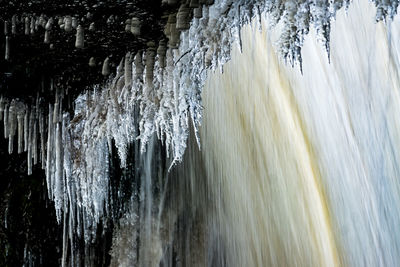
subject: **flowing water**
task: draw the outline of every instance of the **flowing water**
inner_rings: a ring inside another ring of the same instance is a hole
[[[399,81],[400,57],[400,19],[385,23],[374,23],[376,9],[365,0],[355,0],[348,11],[340,10],[332,26],[330,63],[324,48],[317,40],[316,33],[312,32],[306,38],[302,52],[303,62],[303,74],[299,69],[288,66],[277,56],[275,45],[279,30],[259,29],[259,25],[246,26],[242,32],[243,54],[235,47],[230,62],[225,65],[223,73],[210,73],[203,94],[204,116],[200,132],[201,150],[197,149],[193,135],[182,164],[172,171],[164,184],[162,200],[150,199],[157,208],[153,220],[161,220],[164,227],[156,227],[154,236],[164,241],[164,254],[156,253],[163,266],[392,266],[400,266],[400,168],[400,85]],[[148,246],[148,250],[160,249],[156,246]]]
[[[332,27],[330,65],[324,48],[316,40],[315,34],[308,35],[303,50],[303,76],[297,68],[288,67],[279,60],[273,47],[274,34],[267,31],[259,32],[256,26],[246,28],[243,33],[243,55],[235,49],[232,61],[225,65],[224,74],[212,74],[203,93],[205,112],[201,133],[202,150],[208,187],[217,204],[214,211],[224,249],[227,266],[400,266],[399,207],[400,106],[399,97],[399,20],[386,24],[373,22],[375,9],[366,1],[355,1],[346,14],[342,9]]]

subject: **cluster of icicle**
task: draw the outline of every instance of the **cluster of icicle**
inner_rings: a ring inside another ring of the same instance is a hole
[[[12,16],[11,21],[5,20],[4,23],[4,35],[6,36],[5,45],[5,60],[10,60],[10,38],[20,33],[27,35],[35,35],[39,30],[44,29],[43,43],[48,44],[51,50],[54,46],[51,40],[51,34],[55,29],[55,25],[59,26],[61,30],[68,32],[76,30],[76,35],[75,48],[84,48],[84,30],[82,26],[77,23],[81,23],[76,17],[68,16],[61,16],[53,18],[52,17],[48,18],[43,14],[39,16],[31,15],[24,15],[19,17],[16,15]],[[91,24],[90,30],[94,30],[94,25]],[[87,18],[88,20],[92,14],[88,13]]]
[[[310,24],[314,26],[329,52],[329,27],[337,9],[348,5],[348,1],[299,1],[295,0],[253,1],[216,0],[213,5],[196,5],[192,20],[187,4],[182,5],[178,13],[169,16],[165,31],[168,41],[160,41],[158,45],[149,41],[147,51],[140,51],[135,54],[127,53],[117,68],[116,72],[104,86],[95,86],[93,90],[79,96],[75,102],[73,118],[67,113],[62,113],[61,96],[57,96],[54,104],[45,109],[41,107],[39,99],[30,107],[18,100],[0,99],[0,116],[4,121],[4,136],[9,139],[9,153],[13,152],[14,135],[18,136],[18,152],[28,151],[28,174],[32,174],[32,166],[40,162],[46,173],[46,179],[50,199],[54,201],[58,221],[69,225],[69,240],[73,241],[72,229],[76,229],[78,236],[84,236],[86,241],[91,240],[97,223],[107,213],[109,190],[109,164],[112,141],[116,146],[122,167],[126,167],[128,145],[136,141],[140,141],[142,151],[146,150],[146,145],[155,132],[163,143],[173,164],[181,161],[186,147],[190,124],[196,132],[200,126],[202,113],[201,92],[209,69],[215,70],[230,59],[231,46],[235,43],[241,44],[240,28],[255,17],[259,20],[267,15],[273,18],[275,23],[282,20],[284,24],[279,48],[282,55],[292,63],[301,61],[300,49],[305,35],[309,30]],[[388,15],[394,14],[398,3],[387,4],[376,1],[381,14]],[[103,72],[108,73],[108,65],[104,65]],[[377,19],[382,19],[378,13]]]
[[[9,100],[2,97],[0,99],[0,118],[3,122],[4,139],[5,138],[9,140],[8,151],[10,155],[14,150],[14,142],[16,135],[18,144],[17,147],[18,153],[27,152],[28,156],[27,164],[28,166],[28,175],[32,174],[32,165],[42,161],[42,167],[45,168],[45,151],[44,146],[46,141],[45,132],[45,126],[44,122],[45,118],[39,106],[39,99],[37,99],[36,104],[30,108],[23,102],[17,99]]]
[[[104,147],[99,142],[96,155],[91,155],[91,159],[83,164],[77,162],[79,151],[75,149],[78,142],[88,140],[78,140],[72,129],[68,113],[62,113],[61,97],[56,97],[56,103],[45,109],[38,97],[35,104],[28,105],[17,99],[10,100],[0,97],[0,118],[3,122],[4,137],[9,140],[8,150],[10,154],[14,152],[15,139],[17,139],[17,153],[27,152],[27,174],[32,175],[33,166],[40,163],[40,167],[45,170],[49,199],[54,200],[58,223],[62,218],[62,210],[68,211],[69,217],[68,223],[75,227],[70,229],[92,229],[92,224],[97,222],[103,213],[108,192],[108,182],[107,169],[99,166],[107,166],[108,155],[107,142]],[[91,231],[85,231],[86,240],[90,240]],[[81,145],[92,146],[89,142]],[[90,155],[86,153],[87,160]]]
[[[30,35],[34,35],[44,29],[43,42],[48,45],[50,49],[55,48],[51,38],[52,33],[58,30],[68,32],[75,32],[75,48],[80,49],[85,48],[85,31],[84,24],[89,26],[85,29],[91,32],[96,31],[96,26],[94,22],[89,23],[94,15],[89,12],[83,17],[79,18],[75,16],[62,16],[48,17],[42,14],[40,16],[36,15],[25,14],[20,16],[14,15],[12,16],[11,20],[4,20],[4,36],[6,36],[5,43],[5,60],[10,60],[10,38],[18,34]],[[139,36],[141,32],[141,21],[135,17],[126,20],[125,31],[131,33],[135,36]],[[110,16],[107,20],[107,24],[111,24],[116,23],[114,16]],[[90,67],[95,65],[94,58],[90,58],[89,63]],[[104,74],[108,75],[109,73]]]

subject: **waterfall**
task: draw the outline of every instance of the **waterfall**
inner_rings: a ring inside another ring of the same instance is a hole
[[[399,18],[387,23],[372,21],[376,10],[370,2],[360,0],[354,1],[347,11],[341,10],[332,26],[329,59],[314,30],[305,38],[302,52],[303,69],[293,68],[281,61],[275,46],[279,29],[271,30],[263,22],[262,31],[256,22],[242,29],[242,54],[239,47],[233,48],[231,61],[225,64],[223,73],[210,71],[202,96],[204,108],[203,121],[200,128],[201,150],[197,147],[193,132],[182,163],[169,174],[171,196],[167,198],[163,212],[170,224],[163,223],[168,232],[162,241],[164,245],[162,266],[398,266],[400,257],[399,215],[400,177],[399,161],[400,145],[399,51]],[[137,237],[128,241],[135,244]],[[177,224],[182,230],[176,231]]]

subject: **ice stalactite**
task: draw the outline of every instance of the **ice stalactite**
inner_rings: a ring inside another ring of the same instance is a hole
[[[130,53],[128,52],[125,57],[124,70],[124,74],[125,82],[124,86],[128,87],[128,89],[131,85],[132,81],[132,57]]]
[[[26,152],[28,151],[28,147],[29,131],[29,110],[27,109],[24,115],[24,127],[23,125],[24,133],[24,152]]]
[[[17,109],[17,115],[18,133],[18,154],[22,153],[23,152],[24,144],[24,119],[26,111],[25,110],[25,106],[21,101]]]
[[[109,58],[108,57],[104,60],[102,70],[102,75],[107,76],[110,74]]]
[[[34,113],[35,113],[34,109],[30,111],[29,116],[29,120],[28,133],[27,152],[27,159],[28,175],[31,175],[32,173],[32,154],[33,144],[32,146],[33,140],[33,136],[34,118]]]
[[[46,140],[45,135],[45,120],[44,115],[42,111],[40,111],[38,121],[39,125],[40,143],[40,158],[41,164],[42,162],[41,168],[44,169],[46,168],[46,155],[45,144]]]
[[[1,96],[0,99],[0,121],[4,120],[3,119],[3,115],[5,107],[5,100],[3,96]]]
[[[94,22],[92,22],[89,27],[89,31],[95,31],[96,27]]]
[[[52,180],[53,176],[53,168],[54,164],[52,154],[53,156],[54,140],[54,132],[53,113],[53,109],[51,104],[49,104],[48,120],[47,129],[47,140],[46,161],[46,170],[45,168],[47,186],[48,190],[49,199],[52,199],[53,193],[53,184]]]
[[[9,33],[9,21],[7,20],[4,21],[4,25],[3,32],[6,37]]]
[[[24,19],[24,33],[25,35],[29,35],[30,31],[30,21],[29,17],[26,16]]]
[[[90,67],[94,67],[96,64],[95,58],[93,57],[92,56],[89,60],[88,66],[89,65]]]
[[[5,105],[4,110],[4,120],[3,118],[4,125],[3,123],[4,127],[4,138],[8,139],[8,123],[9,123],[8,119],[9,115],[8,116],[9,112],[9,106],[8,101]]]
[[[78,25],[78,20],[75,16],[73,17],[72,18],[71,25],[73,29],[77,29]]]
[[[10,37],[8,36],[6,36],[5,45],[5,59],[7,62],[10,58]]]
[[[45,33],[44,38],[44,42],[45,44],[49,44],[50,42],[50,30],[46,30]]]
[[[32,36],[35,32],[35,19],[36,18],[32,17],[30,19],[30,33]]]
[[[17,34],[17,16],[15,15],[13,15],[11,21],[11,32],[13,35]]]
[[[77,28],[76,36],[75,47],[80,49],[84,48],[84,30],[82,26],[80,24]]]
[[[134,17],[129,21],[131,21],[130,30],[133,35],[138,36],[140,35],[141,29],[141,23],[139,18]]]
[[[12,100],[10,105],[8,119],[8,141],[9,139],[8,150],[9,154],[12,154],[13,152],[14,137],[15,135],[17,125],[16,120],[17,120],[17,116],[16,105],[15,100]]]
[[[38,125],[37,121],[38,115],[38,106],[36,106],[35,109],[35,111],[33,115],[33,127],[31,144],[32,148],[32,153],[33,165],[36,165],[38,162],[38,139],[37,141],[38,133],[38,128],[37,130]]]
[[[57,219],[60,223],[61,219],[63,206],[64,196],[64,178],[63,173],[64,175],[63,162],[63,154],[62,131],[62,126],[60,121],[56,121],[54,147],[55,145],[55,165],[54,188],[54,198],[55,206],[57,214]]]
[[[72,31],[72,20],[71,16],[66,16],[64,19],[64,24],[62,24],[61,25],[62,28],[62,25],[64,25],[64,30],[67,32]]]

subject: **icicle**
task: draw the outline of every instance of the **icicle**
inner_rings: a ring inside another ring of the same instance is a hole
[[[44,42],[45,44],[49,44],[50,42],[50,32],[51,31],[47,30],[45,32],[44,38]]]
[[[30,24],[30,33],[32,36],[35,32],[35,21],[34,17],[31,17]]]
[[[184,5],[181,5],[178,12],[176,16],[176,29],[181,30],[185,30],[190,28],[190,10],[191,10],[186,4],[182,4]]]
[[[2,95],[0,98],[0,121],[3,120],[3,115],[5,103],[5,101]]]
[[[9,125],[8,134],[9,139],[8,150],[9,154],[12,154],[13,150],[13,147],[15,132],[17,124],[16,123],[17,116],[16,115],[16,107],[15,100],[12,100],[11,104],[10,105],[8,119],[9,120],[8,125]]]
[[[41,20],[45,18],[38,16],[34,16],[33,25],[30,26],[33,26],[34,31],[37,31],[39,28],[39,26],[42,26],[41,21]],[[31,22],[32,24],[32,21]]]
[[[129,87],[131,85],[132,79],[132,63],[131,54],[128,52],[125,57],[124,71],[125,85],[127,87]]]
[[[125,22],[125,31],[127,32],[131,32],[131,20],[129,19],[128,18]]]
[[[112,139],[109,135],[107,138],[107,140],[108,150],[110,154],[110,157],[112,157]]]
[[[77,28],[76,38],[75,47],[79,49],[85,48],[84,47],[84,30],[82,26],[80,24]]]
[[[72,30],[72,18],[70,16],[66,16],[64,19],[64,30],[68,32]]]
[[[168,44],[170,48],[177,48],[180,40],[180,32],[176,27],[176,16],[172,14],[168,17],[167,27],[166,25],[166,27],[165,34],[168,36],[169,40]]]
[[[154,42],[148,42],[148,48],[146,52],[146,83],[148,84],[152,84],[154,74],[153,74],[155,59],[155,46]]]
[[[13,35],[17,34],[17,16],[15,15],[13,15],[12,20],[12,27],[11,31]]]
[[[62,250],[61,267],[67,267],[67,258],[68,242],[67,233],[68,229],[67,218],[67,212],[64,208],[63,217],[63,235]],[[60,224],[61,221],[61,214],[61,210],[57,210],[58,211],[57,215],[57,219]],[[57,209],[57,207],[55,208]]]
[[[33,133],[32,140],[32,151],[33,165],[36,165],[38,162],[38,121],[40,110],[39,101],[39,97],[37,97],[34,115]]]
[[[63,24],[64,24],[64,19],[66,18],[62,17],[58,17],[58,22],[57,23],[59,26]]]
[[[94,57],[91,57],[89,60],[89,66],[91,67],[95,67],[96,66],[96,62]]]
[[[24,27],[24,31],[25,35],[29,35],[30,31],[30,22],[29,17],[25,17],[24,22],[25,22]]]
[[[72,205],[74,205],[74,203],[70,203],[68,226],[69,224],[69,233],[70,247],[70,251],[71,253],[70,258],[71,266],[79,266],[76,262],[75,250],[74,246],[76,241],[74,239],[75,227],[75,223],[74,209]]]
[[[28,170],[28,175],[31,175],[32,173],[32,142],[33,136],[34,118],[35,113],[34,110],[32,110],[29,115],[29,119],[28,138],[27,160]]]
[[[102,69],[102,75],[104,76],[108,76],[110,73],[109,61],[109,57],[107,57],[104,61]]]
[[[8,39],[11,39],[7,36],[6,35],[5,51],[5,59],[7,62],[10,58],[10,40]]]
[[[138,79],[142,79],[144,67],[143,66],[142,58],[142,54],[140,50],[136,55],[134,61],[135,65],[136,77],[134,78]]]
[[[59,110],[59,104],[58,99],[54,105],[53,119],[53,123],[57,123],[59,120],[58,116]]]
[[[46,171],[45,169],[47,186],[49,194],[49,198],[51,199],[52,193],[52,181],[51,183],[52,176],[51,171],[52,163],[51,159],[53,143],[53,128],[54,130],[52,114],[53,114],[53,109],[51,104],[49,104],[48,125],[47,149],[46,158]]]
[[[28,119],[29,113],[28,109],[27,109],[24,115],[24,152],[27,152],[28,150],[29,134],[29,126],[28,128],[29,121]]]
[[[160,68],[165,68],[166,64],[165,58],[166,54],[166,42],[165,40],[161,40],[159,43],[158,50],[157,48],[157,53],[159,60],[159,64]]]
[[[43,28],[47,27],[46,26],[46,22],[47,23],[45,19],[43,14],[41,14],[37,23]],[[52,21],[52,18],[48,19],[50,20],[51,19]]]
[[[64,211],[68,209],[68,214],[69,220],[68,224],[69,230],[69,237],[71,244],[71,262],[74,262],[75,255],[74,250],[75,243],[74,238],[74,234],[76,227],[75,223],[76,221],[76,208],[77,200],[75,196],[77,195],[75,183],[73,179],[73,168],[72,147],[68,126],[70,122],[69,114],[63,114],[62,131],[62,138],[64,146],[64,165],[65,185],[66,191],[64,203]],[[66,207],[67,203],[69,207]]]
[[[54,22],[53,18],[50,18],[45,25],[45,30],[50,31],[52,28],[52,26]]]
[[[18,132],[18,154],[22,153],[23,151],[24,126],[24,122],[25,110],[24,105],[20,102],[18,107],[17,114]]]
[[[140,18],[133,17],[131,20],[131,27],[130,29],[132,34],[136,36],[139,36],[141,33],[141,23],[139,19]]]
[[[45,32],[44,39],[44,43],[49,44],[50,42],[50,34],[54,20],[53,22],[53,18],[50,18],[45,25]]]
[[[38,161],[37,140],[37,123],[36,116],[35,116],[33,125],[32,142],[32,151],[33,165],[36,165]]]
[[[74,29],[76,29],[78,26],[78,22],[76,17],[72,17],[71,23],[71,27]]]
[[[4,138],[8,138],[8,103],[5,104],[4,113]]]
[[[40,112],[39,117],[39,124],[40,142],[40,160],[42,164],[41,165],[42,169],[45,169],[46,164],[45,163],[45,137],[44,120],[44,116],[42,112]]]
[[[89,27],[89,31],[95,31],[95,24],[96,23],[92,22]]]
[[[54,197],[57,219],[59,223],[61,220],[61,211],[63,206],[64,196],[64,190],[63,167],[63,156],[62,139],[62,135],[61,122],[57,122],[56,126],[55,141],[55,166]]]
[[[7,36],[9,32],[9,28],[8,30],[9,26],[9,22],[7,21],[8,20],[4,21],[4,30],[3,28],[4,32],[4,35]]]

